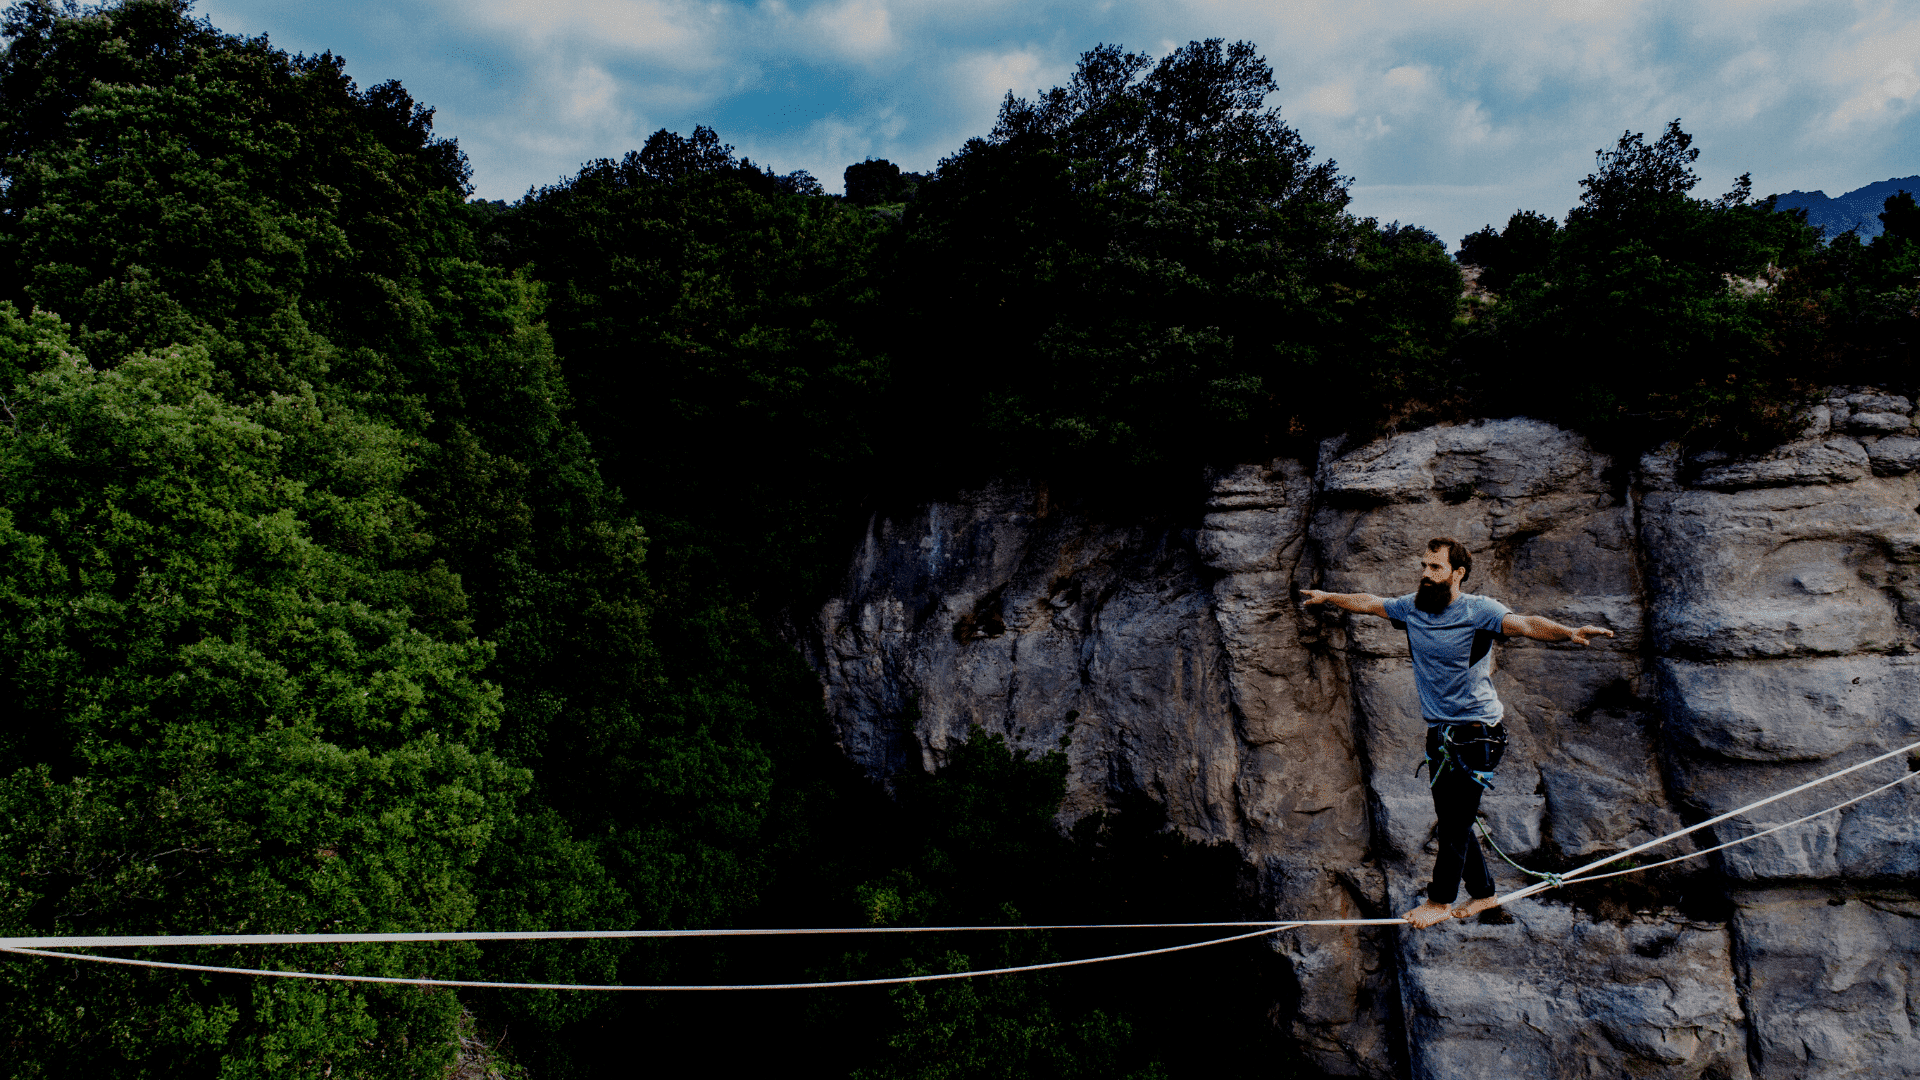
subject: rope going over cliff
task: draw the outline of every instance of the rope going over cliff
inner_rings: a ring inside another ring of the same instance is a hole
[[[915,927],[565,931],[489,931],[426,933],[29,937],[0,938],[0,952],[139,967],[310,980],[466,988],[619,991],[707,991],[813,989],[909,984],[1081,966],[1200,949],[1304,927],[1401,926],[1403,918],[1234,922]],[[819,935],[1038,930],[1242,928],[1258,929],[1203,941],[1140,951],[1012,967],[869,979],[814,982],[719,985],[631,985],[532,983],[370,976],[191,964],[60,951],[66,948],[192,945],[297,944]],[[1920,775],[1913,767],[1897,779],[1816,812],[1713,847],[1657,863],[1599,874],[1593,873],[1626,858],[1904,754],[1920,752],[1917,741],[1560,875],[1524,871],[1545,879],[1500,897],[1501,907],[1560,885],[1635,873],[1732,847],[1843,809]]]
[[[1914,742],[1767,797],[1699,823],[1662,836],[1620,853],[1597,860],[1547,880],[1540,881],[1500,897],[1501,906],[1577,879],[1594,880],[1647,869],[1740,844],[1843,808],[1880,791],[1905,781],[1920,773],[1911,768],[1896,780],[1879,788],[1783,825],[1745,836],[1725,844],[1657,864],[1588,877],[1593,872],[1657,846],[1726,821],[1858,771],[1905,754],[1920,752],[1920,742]]]

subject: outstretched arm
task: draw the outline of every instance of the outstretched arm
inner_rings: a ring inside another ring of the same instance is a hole
[[[1528,616],[1508,614],[1502,620],[1502,632],[1508,635],[1515,635],[1546,641],[1572,641],[1583,646],[1589,644],[1592,637],[1603,635],[1610,638],[1614,636],[1614,631],[1605,628],[1590,626],[1573,629],[1541,616]]]
[[[1333,593],[1310,589],[1302,589],[1301,593],[1305,606],[1329,603],[1348,611],[1387,618],[1384,599],[1375,595],[1362,593],[1346,594]]]

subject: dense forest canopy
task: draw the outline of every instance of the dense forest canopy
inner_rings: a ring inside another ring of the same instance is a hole
[[[823,593],[866,514],[1008,473],[1038,476],[1178,530],[1152,493],[1185,490],[1209,463],[1311,449],[1325,435],[1473,414],[1548,416],[1617,442],[1759,445],[1790,432],[1808,392],[1834,380],[1908,385],[1914,376],[1920,216],[1910,195],[1888,200],[1884,236],[1825,238],[1748,191],[1695,200],[1690,139],[1678,126],[1604,150],[1565,219],[1529,210],[1464,239],[1457,262],[1428,230],[1352,216],[1344,177],[1270,106],[1274,74],[1250,43],[1192,42],[1158,59],[1104,44],[1086,53],[1067,86],[1004,102],[995,126],[919,177],[882,160],[850,164],[847,199],[735,155],[712,129],[667,133],[509,205],[472,200],[466,158],[397,82],[360,89],[335,55],[296,56],[195,20],[185,0],[128,0],[91,7],[26,0],[0,26],[0,435],[0,888],[8,935],[898,924],[1232,917],[1246,912],[1234,852],[1181,841],[1146,796],[1059,833],[1064,757],[1022,755],[981,731],[936,772],[878,791],[837,753],[814,680],[781,633]],[[584,1075],[684,1044],[723,1045],[742,1069],[809,1059],[822,1071],[870,1076],[1229,1076],[1287,1068],[1291,1053],[1267,1008],[1291,993],[1285,959],[1252,946],[1153,962],[1136,981],[1076,974],[768,999],[431,991],[234,978],[11,958],[0,969],[9,1075],[435,1075],[476,1022],[537,1077]],[[953,970],[1059,955],[1060,942],[1039,936],[840,945],[615,944],[168,950],[165,959],[357,973],[582,982],[772,981]]]
[[[1775,213],[1772,198],[1755,202],[1746,174],[1718,199],[1694,199],[1696,150],[1677,119],[1651,144],[1642,133],[1624,132],[1612,149],[1597,150],[1595,171],[1582,181],[1582,198],[1561,223],[1538,212],[1518,211],[1501,231],[1489,226],[1463,239],[1458,259],[1479,268],[1480,282],[1499,295],[1458,341],[1459,382],[1472,405],[1490,413],[1545,415],[1631,447],[1673,438],[1737,449],[1758,449],[1795,433],[1810,392],[1839,381],[1910,387],[1917,376],[1915,289],[1920,270],[1920,242],[1899,196],[1887,202],[1888,233],[1863,246],[1852,232],[1822,242],[1801,211]],[[1571,373],[1571,396],[1557,405],[1547,398],[1537,367],[1546,358]]]

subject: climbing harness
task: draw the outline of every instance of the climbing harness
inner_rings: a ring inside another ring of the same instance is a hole
[[[629,991],[704,991],[825,988],[906,984],[1071,967],[1178,952],[1267,936],[1280,931],[1313,926],[1405,926],[1404,919],[1322,919],[1245,922],[1023,926],[873,927],[798,929],[726,929],[667,931],[487,931],[431,933],[35,937],[0,938],[0,952],[110,964],[215,973],[344,982],[505,989]],[[538,940],[1037,930],[1226,928],[1257,927],[1251,931],[1203,941],[1134,952],[1014,967],[861,980],[727,985],[615,985],[500,982],[389,977],[201,965],[58,951],[65,948],[142,946]],[[1920,751],[1920,742],[1914,742],[1580,867],[1558,874],[1527,870],[1500,853],[1507,862],[1540,881],[1497,898],[1501,906],[1565,884],[1643,871],[1744,843],[1840,810],[1920,775],[1920,768],[1911,767],[1901,777],[1814,813],[1720,845],[1661,862],[1600,874],[1591,874],[1647,850],[1896,757]]]
[[[1450,767],[1465,770],[1483,789],[1492,790],[1493,774],[1503,757],[1509,741],[1504,725],[1479,722],[1457,723],[1439,723],[1429,721],[1425,756],[1413,775],[1417,777],[1422,767],[1428,768],[1431,788]]]

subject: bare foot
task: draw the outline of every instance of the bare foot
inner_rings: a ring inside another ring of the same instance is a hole
[[[1473,898],[1466,905],[1452,909],[1451,917],[1457,920],[1468,918],[1499,906],[1499,901],[1497,897]]]
[[[1435,903],[1428,901],[1405,913],[1404,919],[1414,927],[1424,929],[1432,926],[1453,916],[1448,905]]]

